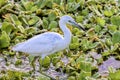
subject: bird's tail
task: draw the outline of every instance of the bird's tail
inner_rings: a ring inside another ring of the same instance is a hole
[[[20,43],[19,43],[12,47],[12,50],[15,51],[20,51],[22,47],[24,42]]]

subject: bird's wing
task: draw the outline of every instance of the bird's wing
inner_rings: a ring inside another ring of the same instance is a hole
[[[48,32],[35,36],[27,41],[28,42],[32,43],[32,42],[36,43],[40,43],[43,44],[41,43],[46,44],[50,44],[51,42],[55,42],[63,39],[63,38],[60,34],[53,32]]]
[[[56,43],[57,42],[61,41],[62,39],[63,41],[63,37],[59,34],[54,32],[47,32],[33,37],[32,38],[27,40],[27,41],[20,43],[19,43],[15,46],[14,46],[12,50],[17,51],[19,51],[29,53],[36,53],[34,52],[39,53],[41,53],[39,52],[44,53],[45,53],[53,51],[56,46],[57,46]]]

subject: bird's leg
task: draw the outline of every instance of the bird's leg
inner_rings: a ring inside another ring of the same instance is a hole
[[[40,56],[35,56],[31,63],[32,66],[34,71],[35,71],[35,63],[36,59]]]
[[[70,50],[68,46],[66,49],[67,54],[70,53]]]
[[[50,76],[46,74],[42,71],[42,61],[43,63],[42,59],[44,58],[39,57],[39,63],[40,67],[39,70],[41,74],[48,77],[52,80],[57,80],[55,79]]]
[[[39,71],[42,72],[42,59],[43,58],[39,57],[39,62],[40,68],[39,66]]]

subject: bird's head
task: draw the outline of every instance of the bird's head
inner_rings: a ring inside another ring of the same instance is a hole
[[[77,27],[85,31],[85,29],[79,25],[78,26],[78,22],[77,24],[76,22],[71,16],[65,15],[61,17],[60,20],[65,23],[76,26]]]

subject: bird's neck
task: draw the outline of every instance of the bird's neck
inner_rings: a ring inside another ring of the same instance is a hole
[[[59,21],[59,25],[61,29],[62,30],[64,35],[64,39],[66,43],[67,46],[71,41],[71,37],[72,35],[70,31],[67,27],[65,22],[61,21]]]

